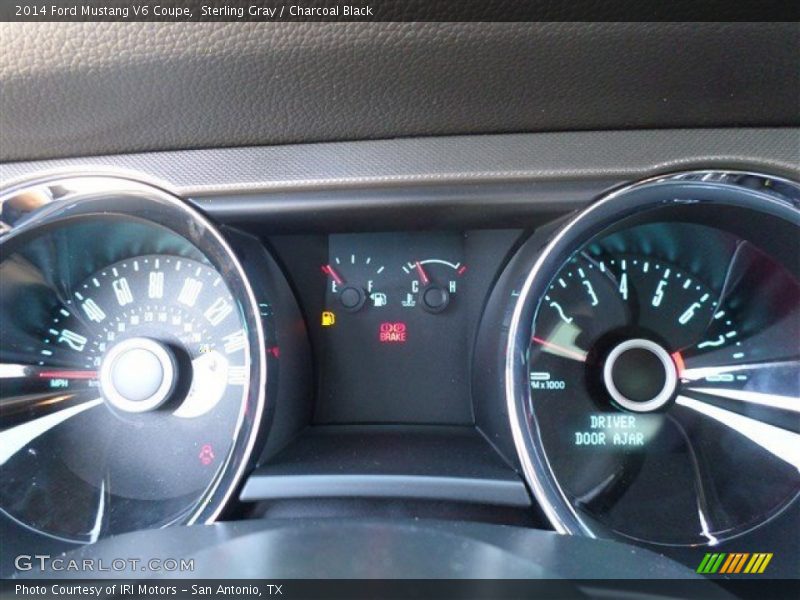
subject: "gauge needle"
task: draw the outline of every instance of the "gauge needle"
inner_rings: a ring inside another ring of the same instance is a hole
[[[552,353],[576,360],[581,362],[585,362],[588,354],[577,349],[574,350],[551,342],[535,336],[533,336],[532,341],[551,351]]]
[[[419,261],[415,261],[415,267],[419,274],[420,279],[423,285],[427,286],[430,282],[429,278],[423,267]]]
[[[38,378],[51,379],[96,379],[98,375],[97,371],[93,370],[54,370],[52,371],[42,371],[38,373]]]
[[[323,273],[330,276],[336,283],[337,285],[341,285],[345,282],[340,275],[335,271],[331,265],[326,265],[322,267]]]
[[[6,363],[0,364],[0,379],[11,379],[35,377],[43,379],[81,379],[90,380],[97,379],[99,373],[95,370],[79,369],[55,369],[47,367],[42,367],[30,365]]]

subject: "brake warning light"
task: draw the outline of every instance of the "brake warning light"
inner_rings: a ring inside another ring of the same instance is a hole
[[[379,331],[379,341],[382,343],[405,343],[407,340],[407,335],[406,324],[402,322],[385,322],[380,324]]]

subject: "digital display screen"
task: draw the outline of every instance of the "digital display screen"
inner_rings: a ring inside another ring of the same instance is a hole
[[[395,233],[330,235],[327,259],[319,268],[319,285],[325,289],[323,309],[318,316],[320,390],[316,413],[316,422],[468,424],[472,422],[469,388],[468,315],[471,269],[465,258],[465,235],[457,233]]]

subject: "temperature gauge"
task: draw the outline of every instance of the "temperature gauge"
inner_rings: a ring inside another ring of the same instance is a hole
[[[409,287],[403,296],[401,302],[402,306],[406,308],[413,308],[419,305],[425,310],[432,313],[439,313],[445,310],[459,289],[459,279],[467,270],[467,266],[460,263],[454,263],[441,259],[432,258],[424,260],[412,261],[405,264],[402,268],[404,272],[412,278]]]
[[[340,305],[347,311],[356,312],[362,309],[368,302],[372,306],[378,308],[385,306],[388,302],[387,295],[377,283],[385,269],[384,265],[374,263],[371,257],[362,258],[353,253],[344,257],[334,256],[331,262],[321,267],[322,272],[329,278],[329,292],[337,298]]]

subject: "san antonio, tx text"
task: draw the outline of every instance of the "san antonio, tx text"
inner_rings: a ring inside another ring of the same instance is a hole
[[[154,585],[125,583],[125,584],[91,585],[69,584],[36,585],[15,584],[15,596],[73,596],[90,597],[113,596],[128,596],[139,598],[150,596],[171,596],[180,594],[228,596],[240,598],[283,595],[282,585],[273,584],[255,585],[230,585],[204,586],[195,584],[184,587],[173,585]]]

